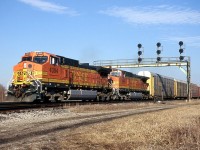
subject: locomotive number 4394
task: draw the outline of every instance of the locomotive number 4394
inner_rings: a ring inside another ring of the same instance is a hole
[[[50,72],[56,74],[54,73],[58,73],[58,68],[50,68]]]

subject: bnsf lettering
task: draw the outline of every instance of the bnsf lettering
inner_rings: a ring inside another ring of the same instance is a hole
[[[50,68],[50,72],[53,73],[58,73],[58,68]]]
[[[18,77],[19,76],[23,74],[23,72],[17,72]]]
[[[22,72],[17,72],[17,76],[26,75],[27,75],[27,72],[20,71]],[[28,74],[33,75],[33,72],[28,72]]]

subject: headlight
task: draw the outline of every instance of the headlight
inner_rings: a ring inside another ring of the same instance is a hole
[[[28,68],[32,68],[32,64],[28,64]]]
[[[24,63],[24,67],[25,69],[27,64],[25,63]]]

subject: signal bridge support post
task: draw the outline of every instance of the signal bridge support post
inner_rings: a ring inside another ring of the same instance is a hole
[[[191,76],[190,78],[191,74],[190,76],[191,71],[190,64],[190,58],[188,58],[187,65],[187,101],[190,101],[191,97],[191,90],[190,86],[191,88],[190,84],[190,80]]]

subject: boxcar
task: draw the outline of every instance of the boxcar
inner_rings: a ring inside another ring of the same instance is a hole
[[[191,98],[199,98],[199,89],[198,85],[191,83]]]
[[[141,71],[137,74],[140,75],[145,76],[150,78],[147,81],[147,82],[149,85],[148,89],[150,93],[149,98],[153,98],[162,97],[166,99],[174,98],[175,95],[174,90],[174,79],[172,78],[167,77],[154,73],[152,73],[148,71]]]
[[[174,92],[175,90],[175,98],[178,99],[187,98],[187,83],[184,81],[174,79],[174,83],[175,87]]]

